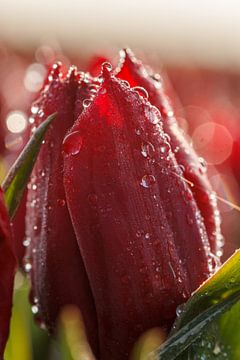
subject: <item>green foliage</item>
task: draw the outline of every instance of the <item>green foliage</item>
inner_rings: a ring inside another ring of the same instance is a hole
[[[51,123],[56,116],[56,114],[52,114],[38,127],[18,158],[11,168],[7,176],[3,182],[2,185],[6,202],[9,212],[10,217],[13,217],[20,202],[24,191],[28,182],[28,180],[35,162],[45,135]]]
[[[240,259],[240,251],[236,251],[234,255],[209,279],[197,290],[183,308],[179,310],[179,315],[174,325],[173,331],[168,339],[156,353],[156,358],[163,360],[185,359],[192,360],[217,360],[227,359],[230,360],[238,360],[240,352]]]
[[[37,360],[48,359],[47,355],[49,350],[50,338],[45,331],[41,330],[34,322],[29,301],[28,302],[29,287],[29,283],[19,271],[15,278],[15,287],[13,303],[13,309],[10,330],[10,334],[4,356],[5,354],[4,360]]]

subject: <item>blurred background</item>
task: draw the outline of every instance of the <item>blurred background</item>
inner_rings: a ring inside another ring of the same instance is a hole
[[[124,0],[118,1],[104,0],[100,1],[94,0],[43,0],[39,1],[27,0],[0,0],[0,179],[2,179],[28,138],[30,105],[41,88],[49,66],[56,60],[62,60],[67,66],[73,63],[83,70],[89,70],[101,58],[111,59],[116,63],[118,59],[118,49],[129,46],[150,65],[164,77],[167,90],[173,101],[177,118],[199,155],[207,161],[210,180],[219,198],[219,205],[223,220],[222,227],[226,243],[223,258],[227,259],[240,244],[240,65],[240,3],[235,0],[192,1],[188,0]],[[31,309],[27,301],[28,285],[19,271],[16,280],[16,296],[11,334],[6,356],[6,360],[39,359],[71,359],[70,355],[61,355],[56,347],[42,331],[37,329],[31,319]],[[19,210],[13,225],[18,236],[18,246],[24,253],[24,205]],[[10,345],[19,337],[23,352]],[[40,348],[47,349],[45,353],[41,353]]]

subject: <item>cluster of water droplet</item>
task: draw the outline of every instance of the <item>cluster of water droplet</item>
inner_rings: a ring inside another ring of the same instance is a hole
[[[191,346],[193,355],[194,354],[196,354],[196,359],[207,360],[212,360],[214,357],[218,360],[226,360],[231,358],[230,349],[219,341],[220,338],[219,329],[217,322],[213,322],[201,335],[200,339],[196,340]]]

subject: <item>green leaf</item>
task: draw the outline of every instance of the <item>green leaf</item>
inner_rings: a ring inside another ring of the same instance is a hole
[[[13,218],[14,215],[21,200],[24,191],[28,182],[29,177],[33,168],[35,162],[45,135],[51,123],[56,117],[56,112],[47,118],[36,130],[11,168],[2,184],[2,186],[7,207],[8,207],[10,217]]]
[[[14,298],[13,303],[10,332],[4,355],[4,360],[32,360],[53,359],[48,356],[49,352],[51,338],[49,336],[46,331],[39,328],[34,321],[29,300],[30,284],[28,280],[20,271],[16,273],[15,280]]]
[[[236,360],[240,358],[240,265],[240,251],[238,250],[220,269],[199,288],[181,310],[181,312],[176,321],[173,330],[168,339],[156,353],[156,358],[161,360],[188,359],[209,359],[221,359]]]

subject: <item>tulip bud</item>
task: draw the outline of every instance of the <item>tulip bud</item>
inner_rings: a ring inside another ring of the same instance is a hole
[[[223,239],[220,228],[220,217],[217,205],[216,197],[206,175],[207,170],[206,165],[203,159],[198,157],[191,145],[187,142],[182,132],[179,127],[169,100],[164,92],[162,81],[159,75],[156,76],[149,68],[146,69],[140,61],[136,59],[133,53],[128,49],[121,51],[121,56],[119,66],[116,71],[118,77],[129,82],[131,86],[140,86],[145,88],[148,93],[150,102],[158,108],[161,112],[163,120],[163,130],[170,138],[170,143],[178,163],[182,165],[183,175],[186,180],[192,187],[192,192],[201,214],[206,228],[211,248],[213,261],[218,261],[214,255],[220,256],[222,252],[221,248],[223,245]]]
[[[12,302],[13,286],[16,263],[10,227],[10,222],[6,208],[4,203],[3,194],[2,190],[0,188],[0,266],[1,270],[0,283],[0,291],[1,295],[0,308],[0,358],[2,359],[4,350],[8,336],[9,330],[9,326],[11,314]]]
[[[75,231],[94,297],[98,320],[101,360],[119,360],[128,359],[132,346],[142,332],[150,328],[161,326],[167,328],[173,323],[177,306],[186,301],[191,294],[210,274],[211,255],[209,241],[203,221],[191,188],[183,178],[183,171],[172,150],[170,137],[163,132],[163,119],[159,110],[148,102],[143,89],[142,96],[123,81],[116,79],[110,71],[108,65],[103,65],[103,83],[89,107],[83,111],[64,141],[64,182],[67,201]]]
[[[28,246],[25,268],[31,274],[32,288],[31,298],[33,305],[32,309],[39,322],[47,327],[50,332],[54,331],[56,324],[56,320],[62,308],[67,304],[77,305],[81,311],[85,322],[88,337],[93,350],[97,353],[97,330],[95,309],[89,284],[67,208],[63,182],[63,163],[61,146],[63,138],[67,131],[73,124],[75,116],[75,102],[81,91],[81,86],[78,82],[78,76],[73,68],[67,76],[63,77],[60,71],[60,65],[54,65],[48,78],[48,82],[37,100],[32,107],[32,118],[33,126],[37,126],[50,114],[57,112],[57,118],[51,126],[44,141],[34,168],[29,185],[27,211],[27,237],[26,241]],[[77,111],[83,110],[78,107]]]

